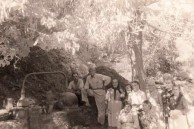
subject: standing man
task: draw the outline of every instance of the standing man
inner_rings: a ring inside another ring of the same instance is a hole
[[[170,74],[166,73],[165,73],[163,77],[164,85],[163,90],[161,94],[162,99],[162,103],[163,115],[165,123],[166,129],[169,129],[169,121],[170,113],[169,115],[170,111],[170,106],[169,108],[170,104],[170,100],[173,95],[172,91],[173,83],[173,78]]]
[[[88,94],[92,95],[93,93],[93,97],[94,96],[97,107],[98,113],[98,122],[100,125],[104,125],[105,121],[105,109],[106,111],[105,96],[106,96],[105,87],[111,82],[111,78],[107,76],[101,74],[97,74],[96,71],[95,67],[94,66],[89,68],[89,75],[86,80],[86,82],[84,88],[87,90]]]

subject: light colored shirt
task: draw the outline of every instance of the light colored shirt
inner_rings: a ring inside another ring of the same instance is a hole
[[[87,78],[86,81],[84,88],[86,89],[90,89],[89,88],[96,90],[94,89],[102,89],[104,85],[105,86],[106,86],[111,82],[111,78],[107,76],[100,74],[96,74],[92,77],[90,74]]]
[[[70,90],[71,90],[75,91],[80,90],[84,88],[84,83],[82,79],[78,79],[78,82],[76,83],[73,81],[70,82],[68,88]]]
[[[132,91],[131,95],[130,95],[132,103],[132,105],[137,104],[137,105],[141,105],[146,99],[146,96],[144,92],[140,90],[139,90],[136,92]]]
[[[132,110],[128,112],[125,111],[125,109],[122,109],[120,112],[119,116],[118,117],[119,124],[118,125],[118,129],[138,129],[139,127],[139,123],[137,114],[132,111]]]

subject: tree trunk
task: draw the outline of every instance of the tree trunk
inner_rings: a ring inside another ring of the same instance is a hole
[[[130,48],[129,47],[130,51],[129,49],[128,54],[130,60],[131,70],[131,81],[135,80],[134,79],[135,74],[134,71],[134,64],[132,56],[133,52],[131,51],[134,51]]]
[[[134,39],[135,43],[134,41],[132,48],[134,52],[135,56],[135,64],[136,72],[136,76],[140,83],[140,89],[144,91],[146,91],[145,77],[145,73],[143,65],[143,57],[142,53],[143,37],[143,33],[140,29],[138,35],[134,35]],[[136,20],[138,27],[139,25],[142,30],[144,28],[144,26],[141,21],[141,13],[138,9],[136,12],[136,17],[135,22]]]
[[[133,46],[133,50],[135,54],[136,65],[135,63],[136,66],[137,78],[139,80],[140,84],[140,89],[144,91],[146,90],[144,76],[143,61],[140,50],[142,48],[138,48],[138,47],[135,43]]]

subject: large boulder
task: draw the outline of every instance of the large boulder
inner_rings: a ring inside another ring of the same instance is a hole
[[[64,106],[67,107],[78,106],[78,101],[77,97],[74,93],[70,92],[65,92],[61,94],[61,96]]]
[[[121,87],[125,87],[126,85],[130,83],[128,80],[123,77],[118,73],[116,72],[117,71],[109,67],[105,66],[98,66],[97,68],[96,66],[96,71],[97,73],[105,75],[111,77],[111,79],[118,79],[119,83]],[[111,83],[107,86],[110,87],[112,84]],[[86,78],[87,76],[83,77],[85,78],[84,81]]]

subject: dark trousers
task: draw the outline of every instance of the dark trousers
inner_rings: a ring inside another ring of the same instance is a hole
[[[85,102],[82,101],[82,96],[80,94],[76,94],[78,101],[78,105],[79,107],[84,105]]]

